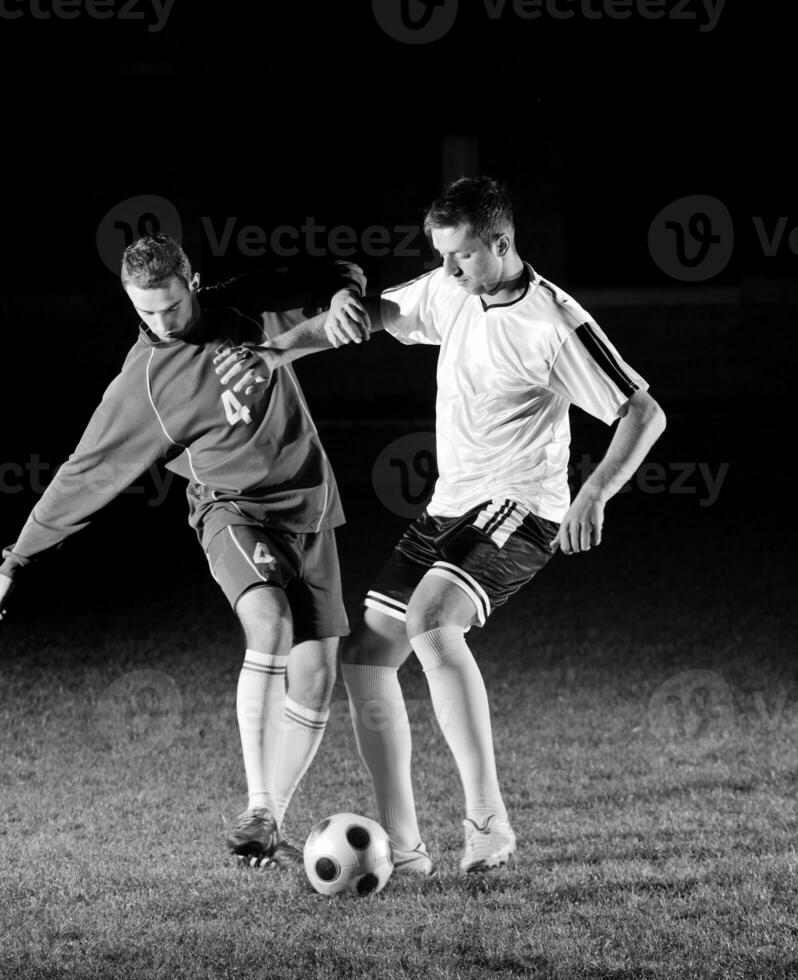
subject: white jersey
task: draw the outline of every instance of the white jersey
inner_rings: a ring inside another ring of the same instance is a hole
[[[437,372],[436,434],[439,477],[427,509],[434,516],[459,516],[484,501],[513,499],[535,515],[560,523],[570,503],[567,474],[570,438],[568,411],[571,402],[610,425],[633,392],[649,387],[624,361],[591,316],[570,297],[528,268],[530,280],[522,296],[512,303],[486,307],[482,297],[467,294],[440,268],[407,283],[384,291],[381,296],[381,319],[386,330],[403,343],[440,344]]]

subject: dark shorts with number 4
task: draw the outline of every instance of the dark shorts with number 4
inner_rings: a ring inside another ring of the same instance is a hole
[[[502,605],[546,564],[557,549],[551,543],[559,528],[557,523],[534,515],[517,502],[510,500],[492,500],[481,504],[459,517],[442,517],[429,515],[426,510],[408,528],[367,594],[365,605],[397,619],[404,620],[410,597],[425,574],[430,573],[444,577],[462,589],[474,602],[478,626],[483,626],[493,609]]]
[[[295,644],[306,640],[348,635],[349,629],[342,594],[340,573],[334,530],[327,530],[316,533],[292,533],[261,526],[229,524],[206,541],[202,541],[213,577],[234,609],[240,597],[251,589],[270,586],[284,589],[292,615]]]

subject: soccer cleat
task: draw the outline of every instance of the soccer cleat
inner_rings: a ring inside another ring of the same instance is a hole
[[[269,867],[281,870],[291,870],[304,867],[303,852],[287,838],[281,835],[280,836],[269,856],[270,860]]]
[[[240,868],[268,869],[274,867],[269,856],[258,857],[249,857],[242,855],[236,855],[237,866]]]
[[[232,853],[239,856],[239,863],[245,863],[251,867],[261,866],[269,860],[278,840],[278,833],[275,819],[267,807],[252,807],[238,816],[236,824],[227,835],[226,842]]]
[[[423,842],[411,850],[404,850],[392,846],[394,871],[401,873],[409,873],[427,876],[434,874],[435,868],[433,863],[428,854],[426,846]]]
[[[460,869],[467,873],[482,871],[505,865],[516,850],[516,838],[508,820],[499,818],[495,814],[488,817],[481,827],[468,817],[463,822],[465,833],[465,843],[463,855],[460,861]]]

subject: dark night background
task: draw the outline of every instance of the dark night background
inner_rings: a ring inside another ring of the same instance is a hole
[[[0,49],[4,77],[2,279],[4,413],[0,433],[0,463],[53,465],[65,458],[135,337],[136,316],[98,250],[98,229],[111,208],[139,194],[163,197],[179,211],[185,245],[206,283],[253,267],[260,261],[233,243],[220,255],[206,228],[300,226],[310,217],[324,227],[412,226],[446,179],[472,169],[506,179],[514,197],[521,255],[591,309],[628,361],[646,377],[672,422],[651,457],[667,468],[677,461],[730,466],[718,503],[701,508],[697,493],[630,494],[612,506],[612,517],[645,554],[646,522],[667,519],[683,531],[669,559],[689,581],[688,555],[700,550],[701,536],[734,534],[739,521],[762,523],[762,550],[738,555],[755,577],[788,532],[777,519],[791,488],[797,257],[786,242],[798,218],[791,133],[794,94],[789,24],[728,2],[714,31],[701,32],[694,21],[520,20],[510,9],[493,22],[481,2],[461,0],[457,22],[443,39],[424,45],[399,44],[379,28],[370,2],[206,4],[176,0],[164,30],[150,33],[146,21],[0,19]],[[401,348],[382,335],[364,349],[310,359],[298,368],[341,482],[350,522],[340,536],[350,602],[405,522],[381,508],[370,485],[373,460],[387,443],[431,418],[434,399],[434,351]],[[44,615],[44,600],[86,610],[120,601],[143,578],[154,591],[192,587],[219,603],[186,522],[177,480],[166,504],[155,509],[128,495],[27,579],[34,588],[18,590],[20,612]],[[694,285],[672,280],[653,262],[646,239],[655,215],[671,201],[695,193],[723,200],[735,221],[732,259],[717,276]],[[36,498],[27,476],[10,488],[8,467],[0,503],[0,541],[10,545]],[[417,275],[430,257],[358,255],[375,287]],[[610,433],[602,425],[574,415],[575,454],[600,453]],[[777,256],[765,255],[753,226],[755,215],[770,229],[785,215],[788,227]],[[379,525],[379,547],[362,554],[363,529]],[[345,428],[354,419],[369,420],[371,428]]]

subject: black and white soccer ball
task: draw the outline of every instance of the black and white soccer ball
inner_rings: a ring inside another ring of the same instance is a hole
[[[374,820],[352,813],[338,813],[319,822],[312,828],[304,846],[304,864],[307,876],[314,889],[324,895],[347,893],[362,896],[378,892],[385,886],[393,870],[393,856],[390,841],[384,829]]]

